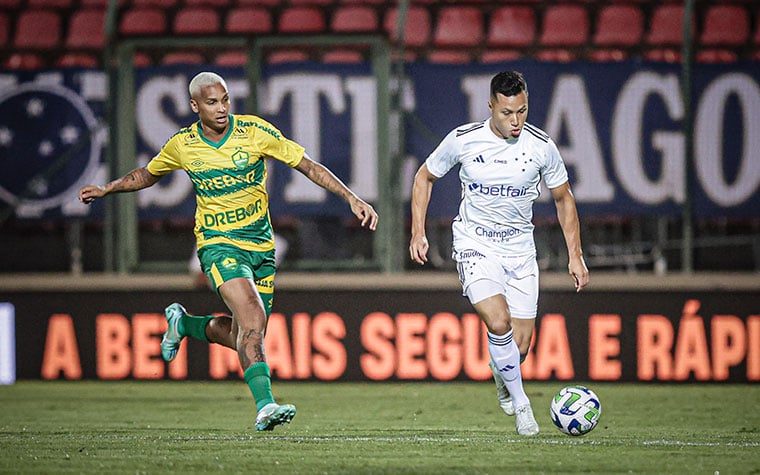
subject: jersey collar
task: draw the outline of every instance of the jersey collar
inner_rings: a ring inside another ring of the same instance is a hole
[[[231,134],[235,125],[235,117],[231,114],[229,114],[229,125],[228,130],[219,142],[214,142],[206,138],[203,133],[201,122],[199,120],[196,124],[199,135],[202,140],[208,145],[217,149],[221,147],[224,144]]]

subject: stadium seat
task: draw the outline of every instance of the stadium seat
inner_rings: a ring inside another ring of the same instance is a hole
[[[125,12],[121,19],[119,27],[119,33],[126,36],[143,35],[159,35],[167,33],[167,21],[163,10],[158,8],[150,8],[136,7]]]
[[[9,32],[10,20],[8,16],[4,12],[0,12],[0,48],[6,47],[9,42]]]
[[[270,53],[267,57],[267,62],[272,64],[299,62],[307,61],[309,58],[309,54],[302,49],[296,50],[277,50]]]
[[[216,56],[213,63],[222,66],[245,66],[247,62],[247,53],[244,51],[226,51]]]
[[[43,60],[39,55],[31,53],[14,53],[9,56],[3,64],[3,68],[9,70],[22,70],[42,68],[45,64]]]
[[[490,16],[490,23],[488,31],[486,43],[488,47],[503,47],[530,46],[534,43],[537,28],[536,25],[536,17],[533,8],[525,6],[507,6],[496,9]]]
[[[732,63],[738,61],[739,57],[737,52],[725,49],[708,49],[704,50],[699,50],[696,54],[695,60],[699,63]]]
[[[10,10],[15,9],[19,7],[21,3],[21,0],[0,0],[0,9],[5,10]]]
[[[290,5],[309,5],[322,6],[331,4],[334,0],[289,0]]]
[[[281,0],[236,0],[237,5],[241,7],[247,6],[266,7],[276,7],[281,5]]]
[[[601,47],[618,46],[631,47],[639,44],[643,36],[644,22],[644,18],[643,13],[639,7],[631,4],[611,4],[601,9],[597,16],[595,32],[593,36],[592,43],[595,47]]]
[[[404,31],[404,41],[407,46],[417,47],[426,45],[430,37],[431,25],[430,14],[426,8],[418,6],[411,6],[408,11]],[[384,23],[384,29],[391,39],[396,43],[399,39],[397,32],[397,27],[398,7],[393,7],[386,12]]]
[[[489,49],[482,52],[480,58],[480,62],[485,63],[495,63],[512,61],[517,60],[523,57],[523,55],[519,50],[501,49]]]
[[[430,63],[445,64],[466,64],[472,62],[473,58],[471,52],[459,50],[455,51],[437,49],[432,51],[428,54],[427,59]]]
[[[672,46],[677,46],[682,44],[682,32],[684,9],[683,5],[669,4],[664,4],[655,8],[650,21],[650,26],[645,38],[645,44],[655,47]]]
[[[225,32],[235,34],[245,33],[250,34],[258,34],[271,32],[273,26],[271,14],[267,9],[256,7],[246,7],[233,8],[227,12],[225,24]]]
[[[145,7],[172,8],[178,5],[179,0],[131,0],[131,5],[136,6]]]
[[[701,34],[699,39],[699,43],[704,46],[722,47],[729,46],[740,46],[745,44],[750,36],[750,20],[746,9],[738,5],[711,5],[705,13]]]
[[[208,7],[187,7],[175,13],[173,24],[173,32],[179,34],[195,35],[196,34],[214,34],[219,32],[220,26],[220,20],[218,12],[214,8]]]
[[[325,19],[321,9],[310,6],[297,6],[285,9],[281,14],[278,20],[278,31],[281,33],[317,33],[324,32],[326,27]]]
[[[99,64],[99,59],[95,54],[81,53],[66,53],[59,57],[55,64],[58,67],[89,68],[96,68]]]
[[[17,19],[14,42],[14,46],[18,48],[28,48],[45,49],[58,46],[61,39],[61,20],[59,16],[55,11],[49,10],[42,10],[30,9],[21,11]]]
[[[433,40],[433,44],[435,48],[458,47],[470,47],[478,45],[483,41],[484,35],[483,14],[481,8],[474,6],[447,6],[440,9],[437,16]]]
[[[105,43],[105,11],[101,9],[82,9],[74,12],[70,15],[67,36],[65,42],[65,47],[72,48],[101,49]]]
[[[337,49],[325,53],[322,57],[322,62],[329,64],[350,64],[361,63],[366,60],[362,52],[356,49]]]
[[[576,53],[570,50],[562,48],[550,48],[539,51],[535,54],[535,58],[544,62],[558,62],[562,63],[574,61],[578,57]]]
[[[566,47],[581,46],[585,44],[589,35],[589,18],[586,9],[582,6],[574,4],[555,4],[547,8],[544,13],[543,18],[542,30],[539,41],[541,46],[556,47]]]
[[[73,6],[73,0],[28,0],[27,4],[27,8],[35,9],[62,8],[69,8]]]
[[[223,8],[228,7],[233,4],[233,0],[183,0],[184,5],[191,7],[199,7],[201,6],[206,7],[212,7]]]
[[[379,22],[377,14],[373,8],[362,5],[348,5],[338,7],[333,14],[331,20],[330,28],[332,32],[342,33],[351,32],[374,32],[378,30],[379,26]]]
[[[163,64],[194,64],[196,65],[205,63],[205,60],[202,54],[190,51],[177,51],[168,53],[162,57],[161,62]]]

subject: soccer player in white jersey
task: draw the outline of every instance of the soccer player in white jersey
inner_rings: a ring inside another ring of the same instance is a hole
[[[491,80],[489,106],[492,115],[485,121],[463,125],[451,131],[420,167],[415,176],[411,200],[411,236],[409,249],[411,259],[422,265],[427,261],[428,243],[425,230],[426,215],[434,182],[458,164],[462,195],[458,214],[453,222],[453,258],[456,262],[463,291],[486,326],[491,363],[500,404],[508,415],[516,415],[516,430],[519,435],[537,435],[539,429],[522,383],[520,364],[527,354],[534,329],[537,310],[539,276],[533,232],[532,207],[539,194],[539,184],[542,177],[551,193],[568,250],[570,274],[574,280],[576,291],[582,290],[589,282],[589,274],[582,255],[579,220],[566,169],[556,146],[546,133],[526,122],[528,110],[528,87],[521,73],[507,70],[496,75]]]

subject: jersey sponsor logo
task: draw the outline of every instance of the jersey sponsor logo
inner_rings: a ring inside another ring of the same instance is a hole
[[[469,191],[486,195],[491,196],[514,198],[526,196],[528,187],[515,187],[511,185],[487,185],[476,183],[472,183],[467,186]]]
[[[268,133],[279,140],[283,137],[275,130],[253,121],[247,122],[249,121],[242,121],[242,120],[238,122],[240,126],[246,127],[247,126],[253,126],[263,131]]]
[[[262,208],[262,200],[257,200],[256,202],[244,207],[240,207],[235,209],[217,213],[206,213],[202,215],[203,222],[205,227],[211,228],[239,223],[244,221],[260,212]]]
[[[198,190],[213,191],[223,190],[227,188],[239,186],[241,184],[257,185],[259,181],[256,170],[252,170],[242,175],[232,175],[228,174],[216,176],[212,178],[192,178]]]
[[[460,251],[458,254],[458,259],[462,260],[466,259],[477,258],[485,258],[486,256],[479,252],[475,250],[471,249],[465,249],[467,250]]]
[[[508,228],[504,229],[496,230],[491,229],[480,226],[475,226],[475,234],[478,236],[487,238],[494,241],[507,241],[511,238],[522,234],[521,230],[514,228]]]

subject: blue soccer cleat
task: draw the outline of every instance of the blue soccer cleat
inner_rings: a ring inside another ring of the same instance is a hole
[[[164,334],[161,343],[161,351],[163,359],[168,362],[173,361],[177,355],[180,344],[184,336],[180,335],[177,328],[180,318],[187,315],[185,308],[178,303],[173,303],[165,309],[165,314],[168,324],[167,330]]]

